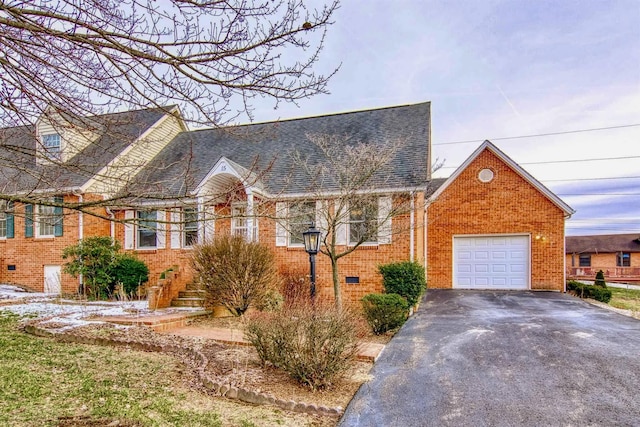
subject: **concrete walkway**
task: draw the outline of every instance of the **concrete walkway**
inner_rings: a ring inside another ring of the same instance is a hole
[[[339,426],[560,426],[569,425],[640,426],[640,321],[597,307],[565,294],[549,292],[512,292],[429,290],[420,309],[388,344],[369,374],[374,378],[362,386],[347,408]]]

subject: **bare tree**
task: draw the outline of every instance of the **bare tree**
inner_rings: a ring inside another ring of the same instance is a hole
[[[338,261],[352,253],[364,244],[371,242],[390,241],[392,235],[407,230],[407,224],[392,224],[391,219],[407,213],[412,209],[410,193],[414,191],[424,191],[424,187],[408,188],[391,198],[392,165],[405,146],[403,140],[390,140],[377,143],[355,140],[351,136],[337,135],[306,135],[312,146],[304,153],[297,152],[293,153],[293,164],[302,171],[309,185],[307,189],[309,197],[292,204],[288,213],[287,224],[302,224],[317,220],[316,226],[323,231],[321,253],[329,257],[332,269],[332,280],[336,305],[340,307],[342,303]],[[302,206],[313,202],[309,209],[305,210]],[[289,228],[291,232],[300,233]]]
[[[273,97],[274,102],[299,100],[325,91],[329,76],[315,75],[314,70],[330,20],[338,5],[335,1],[319,10],[308,10],[301,0],[260,1],[250,0],[166,0],[162,1],[146,0],[1,0],[0,8],[0,126],[4,127],[32,123],[52,106],[56,112],[78,119],[115,110],[181,105],[190,120],[207,125],[220,125],[224,114],[238,115],[242,110],[251,113],[251,100],[257,96]]]
[[[87,200],[63,204],[65,208],[106,216],[94,208],[154,197],[166,198],[160,190],[166,183],[141,181],[140,173],[159,147],[179,131],[172,134],[137,140],[154,123],[143,114],[125,115],[116,112],[153,109],[178,121],[207,126],[221,126],[245,113],[252,119],[252,102],[258,97],[272,99],[276,108],[279,102],[294,102],[327,91],[326,86],[335,69],[323,76],[316,70],[326,33],[339,2],[333,0],[319,9],[308,9],[302,0],[259,1],[255,0],[0,0],[0,198],[9,202],[51,204],[51,193],[61,194],[92,180],[91,192],[104,195],[102,200]],[[51,141],[45,141],[36,129],[43,123],[66,142],[64,153],[51,156]],[[158,167],[185,171],[185,186],[194,185],[187,180],[192,160],[186,157]],[[148,154],[121,156],[127,146],[134,144],[134,152]]]

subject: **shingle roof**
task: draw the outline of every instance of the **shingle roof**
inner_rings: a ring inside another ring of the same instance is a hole
[[[634,234],[593,235],[585,236],[566,236],[566,253],[603,253],[626,252],[640,252],[640,233]]]
[[[167,196],[179,197],[188,196],[203,179],[219,159],[223,157],[257,173],[267,193],[284,195],[308,192],[306,180],[291,161],[290,155],[296,150],[306,153],[312,162],[320,163],[324,160],[319,150],[306,136],[311,134],[344,136],[353,141],[369,144],[380,144],[396,140],[403,140],[403,149],[398,152],[388,168],[373,178],[382,184],[380,188],[408,188],[425,187],[430,159],[430,102],[417,104],[265,123],[183,132],[164,148],[138,177],[138,181],[154,188]],[[322,191],[335,190],[335,183],[327,182]]]
[[[94,116],[90,119],[100,126],[100,137],[66,162],[64,166],[48,164],[37,164],[35,156],[36,148],[35,125],[0,129],[0,184],[5,194],[36,190],[54,190],[78,187],[85,183],[163,116],[168,109],[155,108]]]

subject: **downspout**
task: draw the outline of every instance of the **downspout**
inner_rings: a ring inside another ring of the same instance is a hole
[[[428,206],[427,202],[425,202],[423,220],[423,224],[424,230],[423,234],[424,242],[423,241],[424,247],[424,251],[423,249],[424,255],[424,264],[425,268],[427,268],[428,252],[428,220],[427,214],[428,210]]]
[[[415,203],[414,194],[413,190],[410,194],[410,261],[412,262],[414,261],[415,227]]]
[[[78,212],[78,240],[81,241],[84,237],[84,214],[81,208]],[[81,206],[84,200],[82,191],[74,191],[73,193],[78,199],[78,205]],[[78,278],[79,282],[79,290],[84,290],[83,274],[79,274]]]
[[[110,235],[113,240],[115,240],[115,214],[113,213],[109,207],[105,207],[106,212],[108,215],[110,219]]]

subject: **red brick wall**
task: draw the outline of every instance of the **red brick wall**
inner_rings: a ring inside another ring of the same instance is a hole
[[[66,261],[62,259],[62,251],[66,247],[77,243],[79,236],[79,212],[65,209],[63,221],[63,236],[47,238],[25,237],[24,205],[16,203],[14,219],[15,238],[0,239],[0,281],[23,286],[41,293],[44,289],[44,265],[51,265],[63,266]],[[109,235],[109,221],[85,213],[83,217],[84,225],[84,237],[96,235]],[[78,279],[62,273],[61,282],[63,293],[76,293],[79,283]],[[78,196],[68,195],[64,197],[65,203],[78,203]],[[92,195],[85,195],[83,201],[100,200],[100,196]],[[105,209],[96,208],[95,212],[100,215],[106,215]],[[16,270],[8,270],[8,265],[14,265]],[[34,223],[34,228],[38,225]]]
[[[378,265],[396,261],[408,261],[410,252],[409,213],[392,219],[395,234],[392,237],[392,244],[361,247],[352,253],[340,259],[338,264],[343,300],[357,303],[365,294],[382,291],[381,277],[377,271]],[[262,203],[258,209],[262,217],[258,219],[259,233],[259,242],[269,246],[274,252],[278,269],[299,269],[309,272],[309,257],[303,248],[275,247],[275,221],[269,218],[275,217],[275,203]],[[162,272],[173,265],[179,265],[181,273],[178,279],[179,287],[183,287],[193,278],[189,263],[190,249],[171,249],[169,236],[167,234],[167,248],[154,250],[136,250],[132,251],[148,265],[150,270],[150,285],[154,285]],[[317,290],[319,298],[333,299],[334,294],[332,281],[330,260],[327,256],[319,254],[316,258],[317,280]],[[415,219],[416,229],[414,243],[414,259],[420,262],[424,260],[423,214],[424,198],[422,194],[418,194],[415,199],[416,213]],[[222,218],[215,221],[215,234],[229,233],[231,227],[230,218]],[[124,226],[119,222],[116,227],[116,238],[124,243]],[[216,207],[216,215],[226,216],[229,214],[228,204]],[[345,276],[358,276],[361,282],[356,285],[346,285]],[[117,218],[121,221],[124,217],[124,212],[117,212]],[[397,203],[406,203],[405,199]]]
[[[525,233],[531,235],[531,289],[541,289],[564,290],[564,212],[509,167],[489,150],[484,150],[474,160],[427,209],[428,233],[428,259],[427,266],[428,288],[452,288],[453,235]],[[494,179],[488,183],[482,183],[478,178],[478,172],[484,168],[490,168],[494,173]]]

